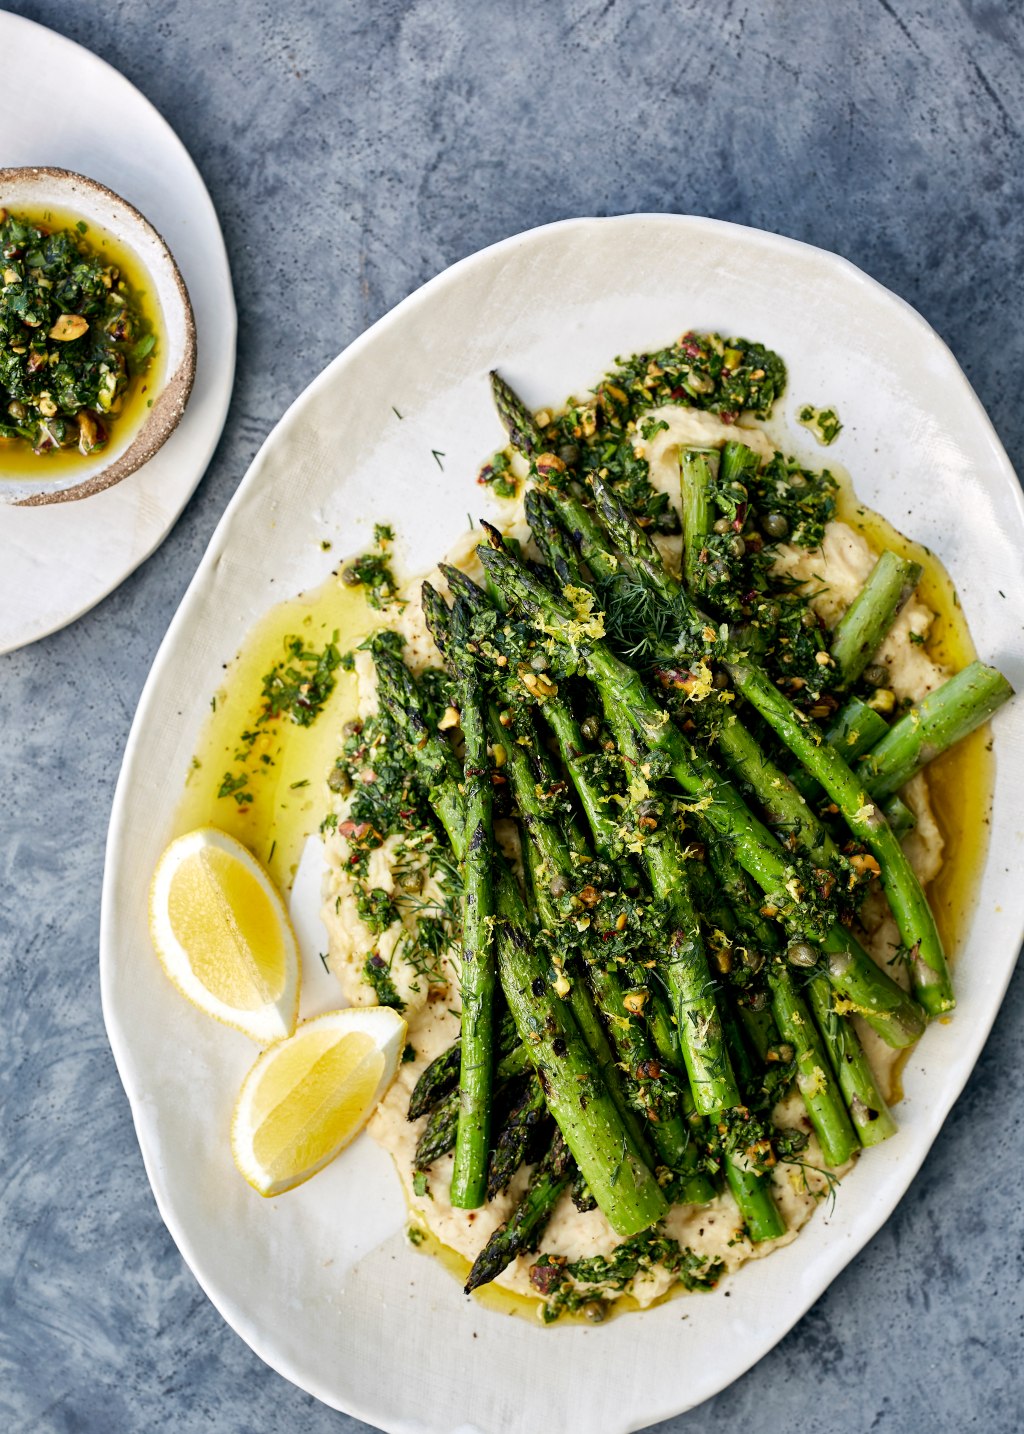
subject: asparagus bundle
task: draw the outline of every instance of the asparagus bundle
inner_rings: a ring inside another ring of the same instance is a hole
[[[487,525],[479,552],[488,592],[455,568],[443,568],[452,606],[427,583],[422,605],[445,666],[462,751],[438,732],[427,698],[390,641],[373,642],[381,703],[415,782],[461,869],[461,1038],[420,1075],[409,1119],[424,1119],[416,1162],[424,1170],[453,1149],[452,1202],[470,1209],[506,1189],[525,1165],[521,1199],[475,1260],[466,1290],[492,1279],[517,1256],[537,1248],[557,1203],[570,1192],[581,1210],[597,1205],[620,1236],[655,1228],[671,1203],[703,1204],[728,1187],[752,1243],[786,1233],[769,1176],[780,1162],[798,1160],[807,1136],[775,1125],[772,1112],[788,1089],[798,1092],[828,1168],[838,1168],[897,1129],[857,1036],[854,1014],[899,1050],[955,1004],[945,954],[926,898],[899,842],[914,818],[896,794],[912,774],[988,718],[1011,692],[999,673],[975,663],[889,726],[885,671],[873,659],[921,574],[917,566],[887,552],[831,634],[798,595],[768,581],[764,539],[817,530],[805,474],[777,458],[769,477],[778,505],[752,530],[750,490],[768,482],[757,455],[735,441],[718,451],[688,449],[681,458],[682,577],[675,577],[651,536],[674,517],[642,484],[613,483],[593,455],[568,442],[557,451],[507,384],[492,375],[496,408],[532,475],[525,506],[540,565]],[[878,879],[899,930],[912,993],[871,959],[851,930],[867,888]],[[492,809],[497,791],[519,828],[524,870],[515,875],[496,845]]]

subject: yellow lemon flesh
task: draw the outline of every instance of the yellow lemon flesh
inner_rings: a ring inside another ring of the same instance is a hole
[[[292,1037],[277,1042],[260,1056],[242,1086],[232,1124],[232,1146],[235,1162],[243,1176],[262,1196],[273,1196],[299,1185],[328,1164],[357,1134],[393,1080],[405,1041],[406,1023],[390,1008],[354,1008],[330,1013],[303,1023]]]
[[[188,998],[207,1013],[264,1043],[289,1035],[294,1029],[298,1006],[299,962],[295,938],[282,899],[265,870],[241,843],[214,828],[202,828],[172,842],[157,865],[150,893],[151,929],[156,950],[170,978]]]

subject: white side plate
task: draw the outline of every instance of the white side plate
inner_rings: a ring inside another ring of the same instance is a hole
[[[1020,491],[991,425],[947,348],[910,308],[839,258],[785,239],[701,218],[637,216],[566,222],[513,238],[468,259],[429,283],[354,343],[300,397],[268,439],[227,510],[155,661],[129,740],[110,827],[101,932],[102,994],[107,1025],[160,1211],[187,1261],[222,1314],[265,1361],[322,1400],[392,1432],[507,1434],[624,1434],[697,1404],[743,1373],[780,1339],[883,1223],[907,1188],[980,1052],[1011,973],[1024,923],[1019,783],[1024,757],[1024,703],[1010,707],[996,721],[1000,776],[992,827],[992,849],[968,949],[959,962],[956,1022],[931,1028],[908,1069],[898,1137],[866,1155],[842,1189],[832,1217],[817,1216],[792,1246],[744,1269],[717,1291],[593,1328],[538,1328],[467,1302],[447,1272],[403,1244],[404,1205],[388,1158],[364,1137],[318,1179],[276,1202],[261,1202],[233,1171],[227,1137],[229,1111],[253,1048],[184,1005],[149,954],[145,894],[211,693],[249,626],[278,599],[320,581],[338,555],[366,543],[375,519],[395,522],[406,571],[427,569],[477,511],[476,465],[504,440],[489,403],[487,371],[496,365],[536,407],[586,389],[614,357],[668,342],[692,325],[760,340],[781,352],[791,373],[779,420],[796,450],[812,455],[793,415],[801,402],[837,405],[845,427],[833,454],[853,472],[861,496],[942,556],[958,586],[982,653],[1021,686],[1019,625],[1024,544]]]
[[[57,630],[90,609],[129,575],[163,541],[204,473],[224,425],[234,378],[236,315],[226,252],[212,202],[193,161],[167,122],[131,83],[90,51],[29,20],[0,11],[0,166],[53,165],[97,179],[136,206],[167,242],[189,291],[197,329],[197,366],[193,391],[183,418],[166,443],[143,468],[110,489],[78,501],[30,508],[0,505],[0,653],[21,647]]]

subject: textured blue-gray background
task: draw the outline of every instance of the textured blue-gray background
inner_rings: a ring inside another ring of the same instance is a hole
[[[365,1426],[327,1410],[264,1367],[222,1322],[179,1259],[153,1204],[101,1020],[96,962],[103,840],[118,765],[136,701],[157,646],[224,506],[265,433],[300,389],[363,328],[442,267],[509,233],[565,216],[661,209],[712,215],[793,236],[842,253],[915,305],[948,341],[986,406],[1019,472],[1024,458],[1024,9],[1019,0],[876,0],[561,0],[420,0],[279,0],[227,5],[220,0],[17,0],[10,6],[104,54],[148,95],[175,126],[203,171],[226,231],[240,311],[239,377],[224,436],[202,486],[161,550],[114,594],[71,628],[0,662],[2,881],[0,885],[0,1418],[5,1429],[115,1434],[164,1428],[188,1434],[254,1430],[352,1431]],[[1021,1214],[1024,982],[1018,972],[982,1061],[901,1210],[791,1334],[748,1375],[708,1404],[661,1427],[679,1434],[813,1422],[818,1434],[1018,1431],[1024,1424]]]

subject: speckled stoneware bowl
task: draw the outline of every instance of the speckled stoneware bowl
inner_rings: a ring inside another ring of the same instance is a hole
[[[160,313],[161,345],[152,373],[152,404],[142,424],[128,425],[122,434],[114,424],[109,441],[102,451],[84,457],[73,469],[63,466],[47,475],[45,458],[40,460],[40,477],[5,476],[0,454],[0,502],[32,507],[88,497],[114,485],[136,471],[156,453],[179,423],[192,389],[196,359],[196,335],[194,317],[186,287],[172,255],[160,235],[133,206],[105,186],[78,173],[51,167],[0,168],[0,208],[38,210],[45,205],[70,213],[105,232],[132,254],[151,282]]]

